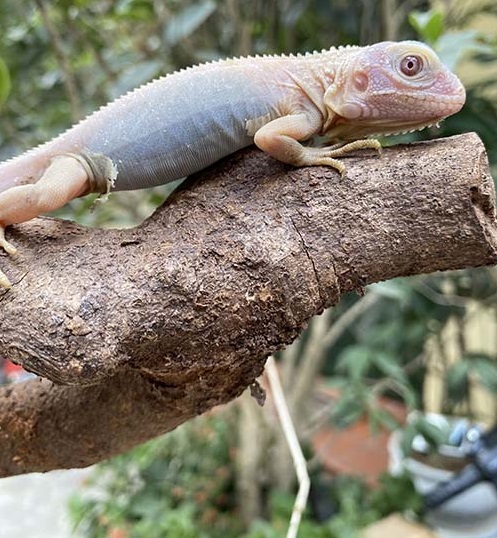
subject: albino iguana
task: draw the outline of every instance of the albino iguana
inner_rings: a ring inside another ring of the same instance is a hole
[[[377,139],[367,137],[420,129],[433,124],[460,110],[465,101],[465,91],[459,79],[447,69],[428,46],[413,41],[384,42],[364,47],[342,47],[304,55],[250,57],[213,62],[182,70],[158,79],[127,94],[97,111],[56,138],[0,165],[0,248],[13,255],[17,249],[5,239],[5,229],[8,225],[25,221],[62,206],[74,198],[93,192],[137,189],[166,183],[202,169],[223,157],[253,143],[273,157],[296,166],[330,165],[343,175],[346,166],[337,159],[351,151],[364,148],[381,149]],[[325,136],[331,144],[314,148],[300,143],[317,135]],[[11,286],[7,278],[0,270],[0,286]]]

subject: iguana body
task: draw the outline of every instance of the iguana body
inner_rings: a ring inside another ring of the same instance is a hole
[[[379,148],[379,142],[364,137],[419,129],[435,123],[459,110],[464,103],[465,93],[460,81],[442,65],[433,51],[425,45],[413,41],[397,43],[386,42],[366,47],[344,47],[307,55],[254,57],[220,61],[189,68],[156,80],[133,91],[102,108],[55,139],[0,165],[0,247],[13,254],[16,249],[4,239],[4,228],[10,224],[22,222],[62,206],[72,199],[93,192],[136,189],[166,183],[202,169],[223,157],[255,142],[259,148],[280,160],[297,166],[312,165],[330,165],[343,174],[344,166],[337,158],[349,151],[366,147]],[[312,138],[320,134],[338,145],[308,148],[299,142]],[[0,272],[0,285],[9,286],[7,278]]]

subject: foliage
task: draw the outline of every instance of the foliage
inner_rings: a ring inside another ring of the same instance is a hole
[[[341,476],[334,480],[328,492],[330,505],[334,505],[336,509],[335,515],[326,521],[320,523],[312,519],[309,514],[304,519],[300,530],[301,536],[308,538],[354,538],[359,536],[359,531],[371,523],[394,512],[403,511],[409,511],[413,514],[419,514],[422,510],[422,499],[414,490],[411,480],[405,475],[396,477],[384,474],[380,479],[379,488],[370,491],[359,479],[346,476]],[[292,496],[276,492],[271,499],[271,519],[267,522],[259,521],[254,523],[249,532],[244,534],[242,538],[283,538],[286,534],[286,530],[291,514],[294,500]]]
[[[11,85],[10,76],[8,69],[4,61],[0,57],[0,108],[7,99],[11,89]]]
[[[182,426],[170,434],[139,447],[128,453],[98,466],[86,489],[71,499],[70,507],[78,536],[97,538],[111,536],[111,532],[127,538],[216,538],[220,536],[251,538],[279,538],[285,536],[294,501],[294,495],[273,490],[269,496],[267,521],[256,520],[244,534],[236,515],[239,508],[233,493],[233,471],[232,466],[234,422],[222,416],[211,416],[198,419]],[[393,512],[407,510],[417,513],[421,511],[421,501],[408,477],[383,475],[377,489],[370,490],[357,478],[341,476],[319,488],[320,502],[335,507],[335,514],[320,522],[311,508],[306,512],[300,531],[307,538],[352,538],[361,528],[378,519]],[[319,478],[316,474],[312,486],[317,489]]]
[[[416,436],[420,435],[427,444],[430,451],[434,452],[437,448],[443,444],[449,444],[449,436],[450,432],[449,428],[443,429],[429,421],[427,417],[421,415],[406,424],[402,431],[401,442],[401,449],[403,454],[407,456],[411,455],[413,450],[413,442]]]
[[[345,332],[336,344],[326,366],[330,386],[338,388],[345,394],[333,411],[333,419],[337,425],[347,426],[366,413],[375,427],[382,425],[392,430],[398,426],[377,402],[380,396],[395,397],[405,402],[409,409],[418,409],[420,404],[420,395],[425,368],[422,359],[425,340],[431,335],[436,334],[451,315],[464,316],[464,308],[456,304],[437,304],[433,298],[442,294],[442,288],[447,279],[459,279],[456,274],[442,278],[436,276],[400,279],[371,286],[369,291],[380,296],[374,310],[369,312]],[[338,319],[343,310],[360,299],[351,296],[335,310]]]
[[[71,501],[71,513],[80,534],[97,538],[107,536],[112,529],[122,529],[132,538],[148,538],[168,536],[176,538],[200,538],[223,534],[228,538],[238,534],[237,521],[232,515],[235,498],[233,494],[233,469],[230,447],[232,443],[228,420],[215,417],[209,417],[184,425],[168,435],[138,447],[129,453],[118,457],[100,465],[90,483],[90,489],[82,496],[74,497]]]

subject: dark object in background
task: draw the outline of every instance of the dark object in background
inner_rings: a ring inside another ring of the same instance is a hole
[[[469,444],[467,456],[472,462],[465,466],[462,471],[449,480],[438,485],[435,489],[424,495],[424,506],[425,510],[431,510],[438,507],[447,501],[478,483],[485,480],[491,482],[497,490],[497,424],[492,429],[480,435]]]

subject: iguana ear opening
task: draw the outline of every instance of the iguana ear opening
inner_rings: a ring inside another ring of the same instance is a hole
[[[358,70],[353,73],[351,80],[354,87],[358,92],[363,92],[367,90],[369,86],[369,76],[364,70]]]

